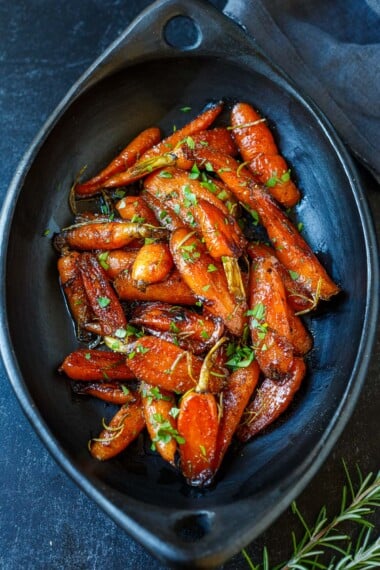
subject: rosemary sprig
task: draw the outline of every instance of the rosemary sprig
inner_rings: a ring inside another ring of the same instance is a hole
[[[359,570],[380,568],[380,536],[370,543],[372,531],[374,525],[368,518],[380,504],[380,472],[375,476],[371,473],[364,478],[359,468],[357,467],[359,482],[356,490],[345,462],[343,462],[347,483],[342,490],[341,504],[339,513],[329,520],[326,507],[322,507],[313,525],[309,527],[295,501],[292,505],[292,510],[305,530],[300,540],[292,532],[293,553],[289,560],[270,568],[268,551],[264,547],[262,563],[255,565],[249,556],[246,550],[241,551],[251,570]],[[362,527],[354,545],[348,533],[341,530],[342,524],[353,523]],[[328,555],[331,559],[326,562]]]

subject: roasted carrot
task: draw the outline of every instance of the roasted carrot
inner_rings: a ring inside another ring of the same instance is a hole
[[[185,441],[180,447],[180,464],[182,473],[189,483],[194,486],[202,486],[210,483],[214,474],[214,469],[219,423],[218,410],[215,398],[209,389],[210,373],[215,363],[216,354],[220,345],[228,339],[222,337],[209,352],[204,360],[197,385],[194,390],[188,392],[181,398],[178,420],[178,431]]]
[[[251,364],[244,368],[237,369],[231,374],[227,383],[221,394],[221,409],[222,409],[218,432],[215,457],[213,464],[213,469],[215,473],[219,467],[242,417],[244,411],[250,399],[259,379],[260,369],[255,360]]]
[[[132,278],[131,272],[126,269],[116,276],[114,282],[114,287],[118,295],[121,300],[150,301],[155,301],[172,302],[174,298],[177,304],[186,305],[195,305],[197,298],[182,278],[178,270],[174,269],[164,281],[146,286],[144,292],[136,287]]]
[[[241,335],[245,322],[244,314],[247,308],[245,302],[238,302],[230,293],[225,275],[221,265],[208,254],[204,245],[196,235],[184,228],[180,228],[171,234],[170,245],[174,261],[183,279],[193,292],[207,307],[213,315],[221,317],[226,327],[235,335]]]
[[[77,326],[79,336],[81,336],[84,328],[87,323],[92,321],[94,317],[86,292],[78,264],[80,253],[74,251],[67,252],[58,259],[58,268],[61,284],[72,316]]]
[[[158,143],[161,137],[160,129],[156,127],[152,127],[143,131],[134,138],[109,165],[98,174],[86,182],[75,185],[75,192],[77,196],[85,197],[94,195],[103,185],[106,180],[119,172],[122,172],[135,163],[140,156],[154,145]]]
[[[327,300],[339,292],[339,288],[328,275],[326,271],[294,225],[273,200],[265,187],[255,182],[254,178],[244,166],[239,165],[235,159],[204,147],[204,148],[191,151],[191,156],[196,159],[199,167],[203,167],[206,162],[211,164],[213,168],[234,193],[239,200],[250,209],[254,210],[258,213],[260,221],[265,228],[272,243],[276,250],[276,255],[286,268],[298,275],[298,279],[317,303],[318,299]]]
[[[138,378],[153,386],[157,386],[161,389],[173,392],[183,393],[196,386],[202,366],[203,360],[189,352],[183,350],[170,342],[151,336],[143,336],[134,342],[123,346],[115,347],[127,354],[127,365]],[[226,374],[224,370],[219,367],[214,368],[210,382],[210,390],[218,392],[221,388]],[[106,339],[109,346],[115,346],[113,340],[110,342]]]
[[[125,359],[122,355],[109,351],[90,349],[80,349],[69,354],[64,360],[59,370],[64,373],[73,380],[80,381],[121,381],[133,379],[134,375],[126,364]]]
[[[166,243],[150,243],[142,246],[138,252],[131,269],[131,276],[137,288],[144,290],[147,285],[163,281],[167,278],[173,266],[173,261],[169,247]]]
[[[116,250],[104,251],[97,254],[97,258],[100,264],[105,271],[108,277],[112,280],[119,274],[125,270],[130,270],[137,255],[138,250],[133,249],[129,250],[121,249],[114,249]]]
[[[166,236],[166,230],[160,228],[156,228],[148,224],[135,223],[126,221],[122,221],[102,222],[94,221],[73,226],[62,231],[61,236],[70,247],[74,249],[85,250],[104,250],[119,249],[124,247],[131,243],[135,238],[142,237],[161,238]]]
[[[202,184],[200,180],[189,178],[189,174],[181,169],[172,167],[165,170],[153,173],[148,176],[144,182],[144,187],[147,192],[167,206],[173,209],[182,219],[186,220],[187,214],[193,207],[197,205],[199,200],[204,200],[210,202],[216,207],[221,210],[224,215],[229,216],[229,210],[222,200],[215,194],[211,192]],[[192,219],[190,217],[187,223],[191,223]]]
[[[72,385],[73,392],[76,394],[90,396],[100,399],[109,403],[119,405],[127,404],[135,399],[135,397],[131,391],[124,385],[105,382],[92,382],[86,383],[78,382]]]
[[[126,317],[114,290],[110,284],[107,275],[99,263],[95,255],[87,252],[81,255],[78,262],[79,267],[88,299],[92,310],[97,320],[97,324],[100,328],[100,334],[105,335],[112,335],[119,330],[125,329],[126,325]]]
[[[280,155],[272,134],[265,120],[247,103],[236,103],[231,112],[231,124],[233,131],[233,135],[244,161],[248,163],[249,168],[262,184],[266,184],[272,196],[285,207],[292,207],[300,200],[300,192],[291,179],[287,163],[284,158]]]
[[[145,427],[145,422],[142,410],[141,399],[138,393],[135,393],[134,401],[129,402],[118,410],[108,425],[104,424],[104,428],[97,438],[91,439],[89,443],[89,449],[92,456],[97,459],[102,461],[107,460],[112,458],[127,448],[130,443],[134,440]]]
[[[193,311],[180,306],[177,306],[166,303],[154,302],[156,303],[146,303],[135,308],[132,312],[130,323],[142,327],[146,331],[176,344],[181,348],[189,350],[195,354],[200,354],[213,346],[223,333],[224,327],[222,320],[211,315],[201,315]]]
[[[181,219],[167,203],[161,201],[156,198],[148,192],[144,191],[142,193],[142,197],[149,207],[154,213],[161,226],[165,227],[167,230],[172,231],[179,228],[179,227],[183,227],[183,223]]]
[[[262,304],[266,326],[285,338],[290,342],[296,355],[304,355],[312,348],[312,339],[299,317],[294,314],[294,310],[289,303],[289,295],[286,291],[286,287],[284,279],[284,269],[270,249],[260,244],[250,244],[249,253],[253,260],[253,281],[251,284],[251,308],[258,305],[256,303]]]
[[[157,450],[163,459],[173,465],[175,464],[175,457],[178,444],[183,439],[178,435],[176,418],[177,412],[176,403],[173,393],[142,382],[141,386],[142,406],[147,429],[151,439],[153,449]]]
[[[113,176],[106,181],[104,185],[105,188],[112,188],[126,185],[138,180],[153,168],[152,167],[146,168],[146,164],[149,160],[174,150],[177,145],[182,141],[198,132],[203,131],[209,127],[221,112],[223,107],[223,101],[207,106],[206,110],[199,115],[192,121],[176,131],[143,154],[135,165],[132,171],[127,170]]]
[[[247,407],[243,415],[242,422],[237,431],[237,437],[242,441],[247,441],[275,421],[289,406],[301,384],[306,372],[306,367],[302,358],[295,358],[289,375],[280,381],[266,378],[264,380],[257,390],[252,401]]]
[[[121,217],[126,220],[136,223],[150,224],[157,227],[159,224],[153,211],[149,207],[144,199],[140,196],[126,196],[117,202],[115,206]]]

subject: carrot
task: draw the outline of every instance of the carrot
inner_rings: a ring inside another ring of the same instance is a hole
[[[130,319],[130,323],[141,327],[146,331],[165,340],[169,340],[185,350],[189,350],[195,354],[200,354],[213,346],[223,333],[224,327],[221,319],[210,315],[201,315],[184,307],[172,305],[167,303],[154,302],[144,304],[134,308]]]
[[[185,282],[199,299],[205,303],[209,312],[216,316],[221,317],[226,327],[235,335],[241,335],[245,321],[244,314],[247,308],[245,302],[238,302],[229,291],[227,281],[221,265],[208,254],[204,246],[194,233],[184,228],[180,228],[171,234],[170,246],[175,264]]]
[[[173,260],[168,245],[164,243],[150,243],[142,246],[138,252],[131,269],[132,278],[139,289],[145,289],[147,285],[163,281],[169,274],[173,266]]]
[[[78,263],[86,292],[92,310],[96,318],[97,324],[100,328],[100,334],[105,335],[112,335],[119,330],[125,329],[126,325],[126,317],[114,290],[110,284],[107,275],[100,265],[95,255],[88,253],[83,253],[80,257]]]
[[[243,420],[236,433],[239,440],[246,442],[258,433],[275,421],[289,406],[301,384],[306,372],[306,367],[302,358],[295,358],[289,375],[280,381],[266,378],[264,380],[257,390],[252,402],[247,407],[243,416]]]
[[[233,135],[244,161],[248,163],[250,169],[260,182],[267,185],[272,196],[285,207],[292,207],[300,200],[300,192],[290,178],[288,166],[284,158],[280,155],[272,134],[267,124],[255,110],[248,103],[236,103],[231,112],[231,124],[233,131]]]
[[[74,249],[87,250],[101,249],[103,250],[120,249],[130,244],[134,238],[141,237],[164,237],[166,234],[166,230],[143,224],[124,221],[107,221],[103,222],[93,221],[89,221],[91,222],[78,224],[64,230],[60,234],[69,246]]]
[[[173,344],[161,339],[149,336],[145,336],[130,344],[123,349],[127,356],[127,365],[138,378],[153,386],[157,386],[161,389],[173,392],[183,393],[196,386],[201,371],[203,360],[189,352],[185,351]],[[216,391],[220,390],[224,379],[225,371],[219,367],[214,368],[209,390]]]
[[[134,400],[123,406],[116,413],[108,425],[104,424],[104,428],[97,438],[91,439],[89,443],[89,449],[92,456],[101,461],[107,460],[112,458],[127,448],[130,443],[134,440],[145,427],[145,422],[142,410],[140,396],[136,393]]]
[[[135,164],[131,171],[122,172],[111,177],[105,182],[104,187],[109,188],[124,186],[138,180],[150,171],[151,167],[147,169],[146,164],[149,160],[174,150],[177,145],[186,138],[206,129],[210,126],[220,113],[223,107],[223,101],[209,105],[203,112],[190,122],[164,139],[152,148],[145,152]]]
[[[79,335],[86,324],[92,321],[94,317],[86,292],[78,264],[80,253],[73,251],[61,256],[58,261],[58,268],[61,284],[72,316],[78,328]]]
[[[127,269],[118,274],[115,278],[114,283],[114,287],[120,300],[151,301],[173,302],[183,305],[195,305],[197,298],[182,278],[178,270],[174,269],[164,281],[147,285],[144,292],[136,287],[131,274]]]
[[[116,203],[116,208],[123,219],[135,222],[149,224],[155,226],[159,225],[153,211],[149,207],[145,201],[141,196],[125,196]]]
[[[123,355],[107,351],[91,349],[80,349],[70,353],[64,360],[59,369],[60,372],[64,372],[67,376],[73,380],[80,381],[121,381],[133,379],[134,375],[127,366]]]
[[[117,157],[112,160],[110,164],[97,175],[84,183],[77,184],[75,187],[75,192],[77,196],[86,197],[96,194],[103,185],[107,179],[116,174],[125,170],[137,161],[139,156],[145,152],[154,145],[158,143],[161,137],[160,130],[154,126],[143,131],[126,146]]]
[[[182,440],[177,431],[176,426],[177,423],[175,417],[177,410],[174,396],[170,391],[161,390],[142,381],[141,386],[141,390],[143,411],[147,429],[151,439],[153,449],[157,450],[163,459],[173,465],[175,464],[175,456],[177,449],[177,442]]]
[[[277,257],[287,269],[297,275],[300,282],[313,298],[316,305],[318,299],[327,300],[340,291],[339,287],[334,283],[297,229],[274,201],[264,186],[257,184],[248,170],[231,157],[206,148],[191,150],[191,156],[197,160],[197,164],[201,168],[207,163],[211,164],[213,169],[229,187],[240,201],[251,210],[255,210],[259,214],[260,221],[265,228],[272,243],[276,250]]]
[[[112,404],[122,405],[131,402],[134,398],[133,393],[128,390],[126,386],[103,382],[97,382],[83,383],[79,382],[72,385],[74,394],[91,396],[102,400]]]
[[[213,469],[215,473],[219,467],[242,417],[243,413],[256,386],[259,378],[260,369],[256,361],[253,361],[248,367],[236,369],[230,376],[228,382],[222,392],[222,397],[221,401],[222,411],[219,427]]]

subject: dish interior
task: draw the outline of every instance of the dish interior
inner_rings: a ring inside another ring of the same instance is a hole
[[[201,508],[230,503],[276,487],[322,444],[338,414],[356,365],[357,352],[362,336],[362,324],[366,306],[367,275],[365,242],[357,205],[348,177],[332,143],[315,117],[298,97],[275,81],[249,69],[242,60],[238,63],[211,57],[186,57],[145,62],[106,78],[77,99],[62,116],[43,143],[23,183],[11,225],[6,272],[7,306],[11,339],[27,391],[53,436],[75,467],[96,486],[152,505],[186,509],[196,505]],[[221,98],[249,101],[268,118],[280,148],[290,165],[303,195],[302,201],[296,210],[298,220],[304,223],[304,236],[344,292],[306,321],[314,337],[314,347],[308,359],[308,373],[301,389],[287,413],[263,434],[241,448],[233,447],[228,454],[215,485],[205,491],[190,489],[180,476],[149,450],[149,442],[137,441],[118,458],[103,464],[92,459],[87,450],[87,440],[99,432],[102,418],[111,419],[115,408],[98,401],[73,396],[68,381],[56,371],[66,354],[78,347],[72,324],[59,287],[56,265],[57,255],[52,246],[52,235],[73,220],[68,205],[68,191],[78,172],[87,164],[86,176],[94,174],[139,132],[148,126],[159,125],[166,135],[200,112],[206,103]],[[189,105],[191,113],[182,113],[180,108]]]

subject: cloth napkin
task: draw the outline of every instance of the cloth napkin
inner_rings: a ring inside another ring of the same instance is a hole
[[[223,12],[244,27],[270,59],[282,68],[293,80],[301,91],[313,99],[329,119],[342,139],[356,156],[380,182],[380,0],[228,0]]]

